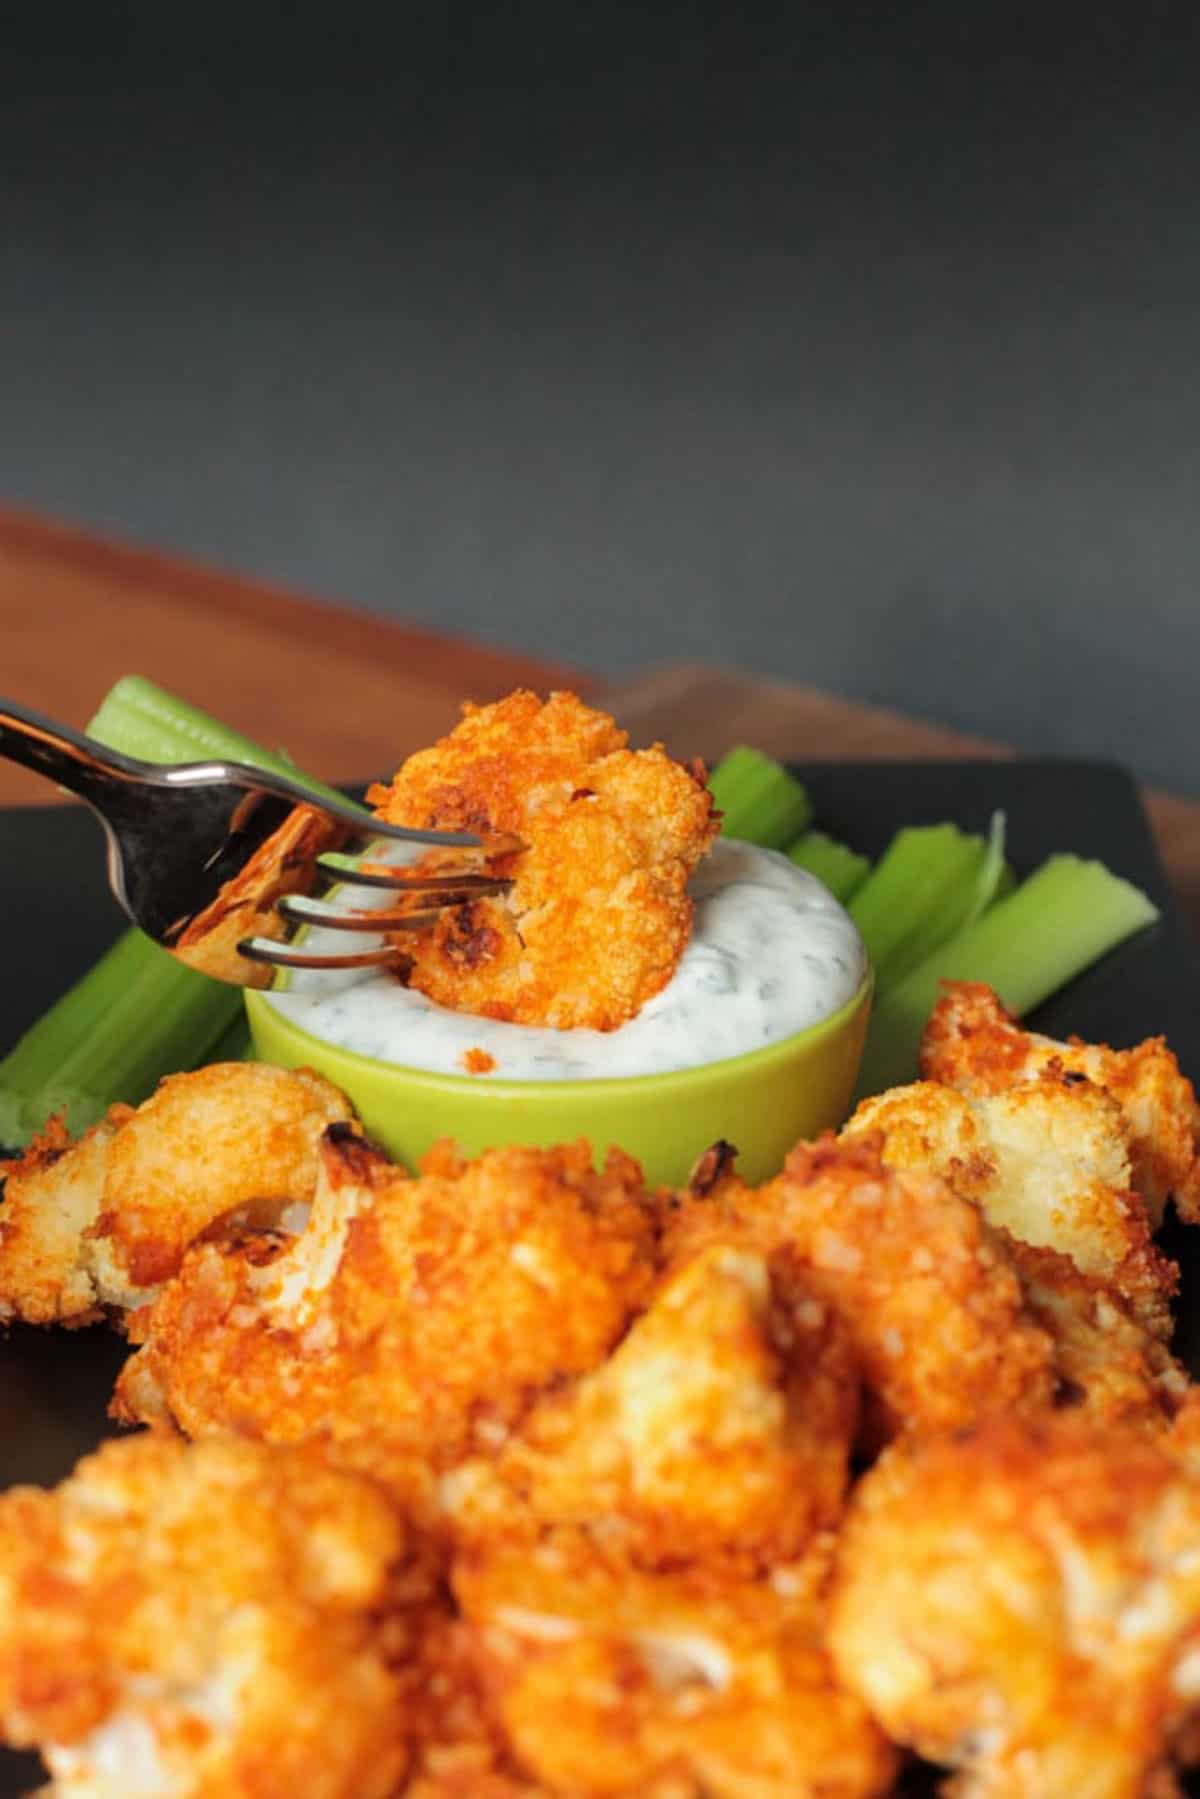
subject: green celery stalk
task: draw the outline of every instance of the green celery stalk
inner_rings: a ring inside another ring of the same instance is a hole
[[[65,1109],[67,1125],[74,1133],[88,1128],[118,1099],[135,1105],[154,1091],[163,1074],[196,1066],[242,1010],[240,993],[182,966],[138,932],[130,929],[28,1032],[0,1065],[0,1138],[6,1145],[25,1145],[53,1113]]]
[[[152,1092],[163,1074],[191,1068],[215,1056],[231,1060],[247,1039],[240,991],[190,970],[132,928],[122,934],[107,953],[44,1014],[0,1063],[0,1144],[22,1147],[55,1111],[65,1108],[69,1129],[78,1132],[96,1121],[116,1100],[136,1104]],[[125,677],[109,692],[89,726],[90,733],[120,752],[163,764],[212,759],[236,760],[293,776],[324,797],[334,791],[296,772],[290,763],[140,677]]]
[[[988,850],[982,838],[964,833],[954,824],[902,828],[848,906],[875,967],[878,993],[885,992],[963,925],[974,902]]]
[[[123,676],[106,695],[88,727],[88,732],[110,747],[149,762],[178,764],[185,761],[232,760],[301,781],[316,796],[346,802],[344,795],[298,770],[284,752],[269,750],[141,676]]]
[[[1016,889],[1019,884],[1014,870],[1009,863],[1005,861],[998,878],[995,893],[993,897],[993,903],[1005,898]]]
[[[723,812],[722,832],[726,836],[768,848],[782,849],[793,842],[807,827],[813,815],[812,804],[806,789],[777,762],[752,747],[742,745],[729,750],[710,774],[709,787],[717,807]]]
[[[943,980],[978,981],[990,985],[1017,1016],[1028,1012],[1129,936],[1157,920],[1158,910],[1138,888],[1113,874],[1100,863],[1064,854],[1053,856],[1006,897],[991,905],[975,922],[944,945],[877,1002],[871,1020],[858,1088],[860,1097],[915,1078],[921,1035]]]
[[[809,829],[786,852],[791,861],[820,880],[844,906],[863,883],[871,871],[871,860],[821,831]]]
[[[985,853],[980,866],[975,889],[963,922],[964,929],[981,916],[996,899],[1007,874],[1011,884],[1016,884],[1005,858],[1006,830],[1006,815],[1000,811],[995,811],[991,818]]]

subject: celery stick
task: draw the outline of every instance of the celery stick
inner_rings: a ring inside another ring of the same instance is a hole
[[[871,864],[868,858],[858,853],[819,830],[808,830],[786,852],[792,863],[817,877],[843,905],[861,886],[870,872]]]
[[[971,897],[961,928],[965,929],[986,911],[996,898],[1006,870],[1011,873],[1005,860],[1006,826],[1006,814],[996,810],[991,818],[985,852],[978,874],[975,889]]]
[[[164,1074],[194,1067],[214,1056],[231,1060],[247,1039],[240,991],[187,969],[136,930],[126,930],[102,959],[43,1016],[0,1063],[0,1143],[22,1146],[55,1110],[65,1107],[70,1128],[76,1132],[96,1121],[115,1100],[137,1103],[148,1095]],[[319,796],[333,792],[293,770],[291,764],[139,677],[126,677],[111,690],[89,726],[91,734],[121,752],[163,764],[212,759],[237,760],[302,779]]]
[[[117,682],[104,699],[88,727],[89,733],[119,751],[149,762],[176,763],[217,759],[240,762],[300,781],[317,796],[345,801],[344,795],[298,770],[286,755],[264,747],[140,676],[125,676]]]
[[[1016,889],[1018,882],[1015,872],[1009,863],[1005,860],[997,881],[995,893],[993,897],[993,904],[1005,898]]]
[[[992,905],[969,927],[939,949],[878,1001],[872,1016],[858,1087],[860,1097],[915,1078],[921,1034],[943,980],[981,981],[991,986],[1018,1016],[1030,1011],[1127,937],[1158,919],[1158,910],[1138,888],[1111,873],[1100,863],[1065,854],[1053,856],[1008,896]]]
[[[146,963],[145,942],[133,929],[124,932],[84,977],[47,1013],[42,1015],[19,1041],[20,1072],[31,1089],[52,1081],[73,1044],[67,1035],[55,1029],[55,1015],[61,1007],[70,1006],[77,1013],[84,1003],[74,997],[91,982],[96,990],[95,1015],[101,1014],[103,998],[115,999],[135,980],[139,970]],[[19,1052],[13,1051],[6,1057],[0,1067],[6,1070]],[[0,1139],[8,1143],[14,1140],[0,1122]],[[3,1085],[3,1104],[12,1098],[6,1080]]]
[[[241,993],[183,967],[138,932],[128,931],[29,1031],[0,1065],[0,1141],[24,1145],[52,1113],[65,1108],[68,1126],[76,1133],[94,1123],[117,1099],[136,1104],[149,1095],[165,1073],[196,1066],[241,1010]]]
[[[961,832],[954,824],[904,828],[897,832],[883,857],[850,902],[849,910],[860,930],[876,971],[877,991],[882,993],[922,961],[961,927],[974,901],[987,851],[982,838]]]
[[[124,993],[145,961],[143,942],[134,930],[124,932],[93,968],[23,1035],[16,1047],[0,1063],[0,1144],[10,1148],[25,1144],[33,1131],[41,1127],[53,1106],[41,1102],[79,1041],[71,1020],[102,1016],[106,1001]],[[81,1094],[72,1096],[70,1115],[74,1122],[89,1109]],[[92,1108],[86,1122],[92,1123],[104,1108]]]
[[[812,816],[812,803],[804,787],[777,762],[744,744],[729,750],[710,774],[709,787],[717,807],[723,812],[722,834],[768,848],[781,849],[793,842],[808,825]]]

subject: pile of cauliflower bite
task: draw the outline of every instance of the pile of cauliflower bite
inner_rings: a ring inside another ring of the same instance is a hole
[[[1024,1033],[984,987],[950,986],[927,1026],[921,1082],[866,1101],[839,1136],[797,1146],[781,1175],[757,1190],[742,1184],[728,1146],[713,1146],[684,1191],[651,1190],[620,1151],[497,1149],[469,1163],[446,1145],[412,1177],[364,1140],[342,1095],[313,1074],[231,1063],[171,1078],[137,1111],[122,1107],[76,1143],[56,1125],[8,1172],[0,1225],[0,1315],[70,1328],[108,1317],[132,1344],[112,1407],[137,1432],[107,1443],[54,1492],[21,1487],[0,1498],[0,1721],[9,1744],[41,1748],[57,1798],[505,1799],[605,1795],[644,1799],[861,1799],[892,1791],[910,1751],[948,1769],[955,1799],[1165,1799],[1200,1748],[1200,1404],[1168,1345],[1177,1272],[1153,1241],[1169,1197],[1184,1220],[1200,1216],[1199,1117],[1192,1089],[1161,1040],[1124,1053]]]

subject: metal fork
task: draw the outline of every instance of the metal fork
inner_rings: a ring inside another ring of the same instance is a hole
[[[410,829],[386,823],[345,801],[314,795],[296,780],[221,760],[166,767],[128,757],[22,706],[0,697],[0,754],[47,777],[83,800],[98,815],[107,836],[109,886],[131,922],[180,960],[220,979],[242,986],[269,985],[276,967],[341,968],[386,963],[398,955],[394,944],[340,955],[308,955],[289,943],[297,929],[314,924],[352,932],[398,932],[424,928],[447,906],[503,892],[509,883],[479,869],[479,861],[521,849],[518,838]],[[364,867],[338,852],[357,839],[477,851],[474,867],[413,874],[386,871],[375,861]],[[393,890],[399,902],[427,895],[428,907],[345,911],[305,897],[322,878],[333,883]]]

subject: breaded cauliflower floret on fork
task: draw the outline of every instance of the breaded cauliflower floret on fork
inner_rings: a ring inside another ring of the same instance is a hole
[[[1170,1769],[1200,1706],[1200,1479],[1169,1441],[1062,1416],[1036,1424],[993,1422],[964,1437],[893,1445],[857,1488],[841,1540],[830,1639],[837,1671],[894,1739],[959,1772],[946,1790],[959,1799],[1165,1799],[1178,1792]]]
[[[305,1451],[273,1450],[231,1438],[194,1446],[166,1436],[146,1435],[106,1444],[55,1491],[16,1487],[0,1499],[0,1721],[10,1744],[41,1747],[59,1799],[258,1799],[295,1792],[309,1799],[391,1799],[407,1760],[407,1721],[382,1622],[405,1549],[404,1532],[389,1502],[370,1484],[334,1471]]]
[[[635,752],[610,718],[563,691],[542,702],[531,692],[519,691],[487,707],[466,706],[459,726],[438,744],[409,758],[389,786],[375,786],[368,796],[381,816],[393,824],[518,836],[525,850],[491,860],[491,871],[512,881],[507,893],[447,909],[429,928],[399,937],[413,985],[446,1007],[521,1023],[614,1030],[669,981],[688,941],[693,916],[686,881],[717,835],[718,822],[700,765],[692,769],[670,759],[659,746]],[[421,860],[423,869],[462,866],[462,852],[435,851]]]
[[[258,1063],[228,1063],[166,1078],[152,1097],[135,1110],[121,1105],[75,1143],[56,1120],[18,1161],[7,1164],[0,1220],[0,1321],[19,1319],[35,1324],[92,1322],[107,1309],[120,1311],[142,1305],[176,1272],[189,1245],[209,1229],[247,1222],[274,1223],[310,1201],[316,1184],[318,1139],[327,1125],[352,1118],[348,1101],[329,1082],[308,1070],[288,1071]]]
[[[635,1163],[617,1154],[597,1173],[586,1143],[552,1150],[508,1148],[465,1162],[448,1146],[430,1153],[414,1179],[339,1126],[322,1140],[320,1183],[307,1227],[296,1239],[235,1247],[198,1245],[156,1303],[131,1321],[130,1335],[143,1346],[124,1368],[117,1390],[117,1414],[130,1421],[173,1421],[194,1438],[230,1429],[271,1441],[321,1441],[336,1460],[375,1474],[417,1502],[429,1496],[437,1473],[473,1444],[499,1441],[542,1387],[589,1370],[604,1358],[652,1287],[656,1264],[652,1210]]]
[[[722,1580],[710,1571],[650,1574],[605,1558],[585,1539],[568,1531],[554,1533],[534,1549],[496,1543],[459,1562],[454,1584],[465,1623],[475,1635],[480,1668],[505,1745],[516,1764],[551,1792],[587,1799],[662,1795],[662,1799],[863,1799],[891,1791],[896,1758],[859,1701],[837,1685],[824,1646],[824,1549],[764,1580]]]
[[[973,1096],[1002,1093],[1051,1071],[1059,1077],[1083,1076],[1109,1094],[1120,1105],[1128,1133],[1134,1186],[1142,1196],[1154,1228],[1160,1224],[1167,1199],[1172,1197],[1180,1217],[1189,1222],[1200,1221],[1200,1112],[1193,1087],[1162,1038],[1153,1038],[1125,1051],[1072,1038],[1064,1043],[1021,1028],[989,987],[975,983],[948,983],[926,1026],[921,1051],[922,1075]]]

